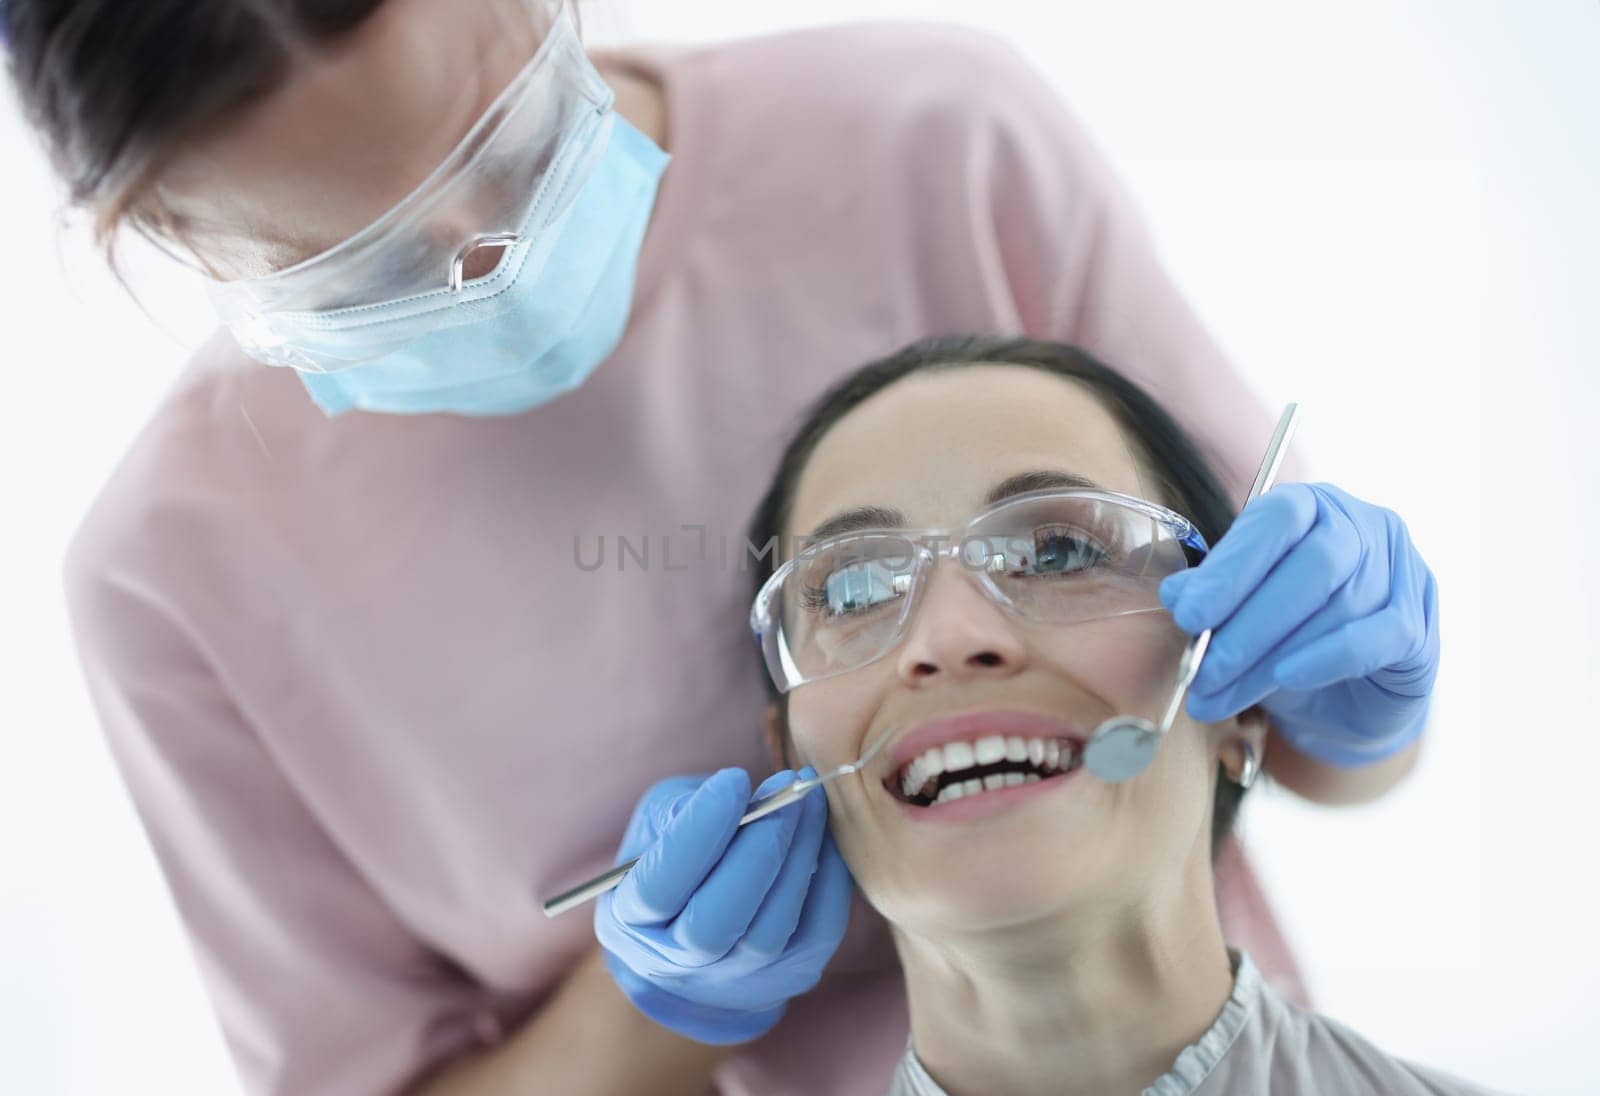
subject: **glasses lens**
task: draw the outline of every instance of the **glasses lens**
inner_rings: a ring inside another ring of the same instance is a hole
[[[1021,500],[992,512],[971,529],[962,556],[968,563],[986,556],[985,577],[1007,603],[1027,617],[1055,623],[1074,623],[1160,609],[1158,586],[1166,576],[1189,566],[1187,557],[1173,530],[1158,518],[1134,508],[1104,500],[1074,495]]]
[[[917,549],[909,539],[893,535],[867,534],[828,541],[802,550],[778,595],[779,627],[789,660],[805,681],[861,666],[877,657],[894,644],[905,618],[913,583]]]

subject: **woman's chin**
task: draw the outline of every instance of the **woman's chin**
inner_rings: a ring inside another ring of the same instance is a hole
[[[978,926],[1022,922],[1059,913],[1108,886],[1106,837],[1112,822],[1090,781],[1080,787],[1078,773],[1071,779],[1058,778],[1023,788],[979,794],[975,800],[921,807],[896,800],[889,805],[890,819],[865,844],[847,839],[841,846],[860,886],[878,908],[905,912],[907,925],[927,921],[932,910],[940,922]]]
[[[1089,904],[1092,896],[1104,893],[1104,882],[1090,877],[1098,873],[1099,865],[1075,864],[1069,855],[1052,856],[1040,849],[1018,850],[1015,856],[979,855],[956,848],[936,862],[897,866],[894,878],[862,883],[862,889],[889,920],[914,930],[916,925],[938,926],[940,932],[980,931],[1032,923],[1063,916]]]

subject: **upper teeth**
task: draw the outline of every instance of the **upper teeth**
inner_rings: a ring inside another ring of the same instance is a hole
[[[922,792],[929,781],[946,772],[955,772],[1004,760],[1029,764],[1038,769],[1052,770],[1063,767],[1061,743],[1054,739],[1047,739],[992,735],[972,741],[957,741],[934,747],[913,759],[900,773],[901,792],[909,799]],[[977,791],[1042,779],[1037,773],[990,774],[982,780],[976,778],[947,784],[938,795],[940,801]]]

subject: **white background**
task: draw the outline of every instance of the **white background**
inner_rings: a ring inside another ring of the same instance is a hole
[[[981,26],[1013,40],[1059,87],[1143,204],[1171,269],[1265,402],[1303,401],[1302,442],[1314,474],[1402,513],[1440,580],[1445,640],[1435,719],[1420,772],[1379,805],[1319,810],[1269,788],[1252,798],[1243,826],[1321,1007],[1394,1052],[1522,1093],[1600,1091],[1597,903],[1594,715],[1600,587],[1591,562],[1600,528],[1596,361],[1600,356],[1600,3],[1590,0],[1310,5],[907,0],[625,0],[588,20],[604,39],[695,41],[869,17],[938,19]],[[9,101],[0,112],[0,308],[0,735],[0,1088],[17,1093],[230,1093],[236,1084],[172,906],[81,689],[60,595],[60,560],[70,532],[185,356],[116,291],[73,236],[60,259],[51,214],[59,203],[43,161]],[[191,295],[167,315],[200,316]]]

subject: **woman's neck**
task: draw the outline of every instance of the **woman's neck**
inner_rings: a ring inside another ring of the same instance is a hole
[[[1200,871],[1176,892],[1150,897],[1140,907],[1077,912],[1048,923],[1034,923],[955,938],[940,934],[936,940],[895,929],[907,983],[913,1047],[925,1068],[953,1096],[1014,1096],[1137,1093],[1171,1067],[1178,1054],[1210,1028],[1232,991],[1233,980],[1217,916],[1209,869]]]

